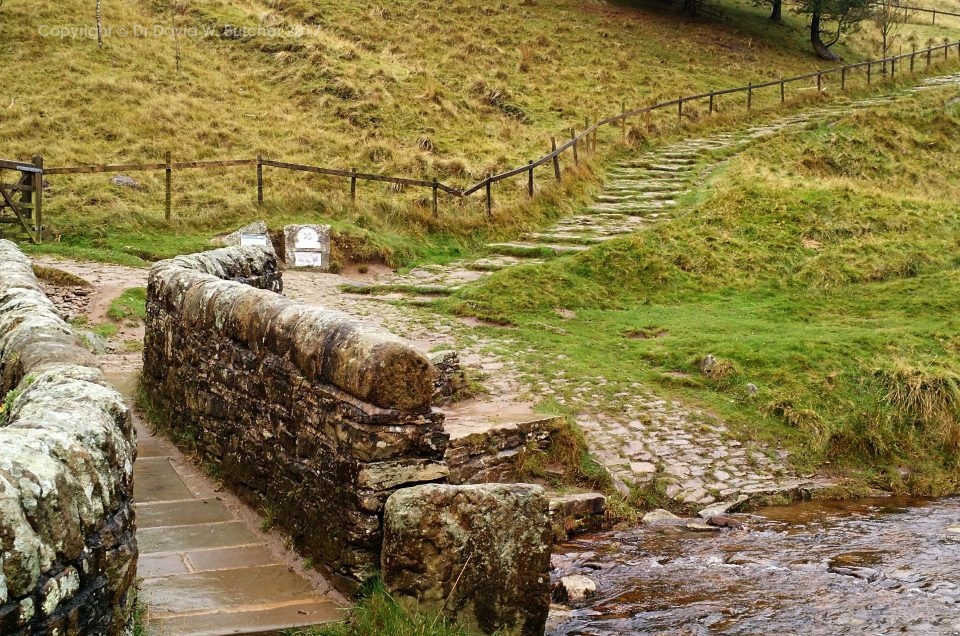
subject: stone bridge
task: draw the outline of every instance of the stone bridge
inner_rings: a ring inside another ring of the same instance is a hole
[[[400,338],[341,313],[294,302],[271,291],[281,279],[275,254],[258,248],[231,248],[159,262],[149,274],[142,388],[154,423],[193,451],[199,463],[272,521],[333,585],[350,596],[378,572],[396,598],[422,610],[445,611],[473,633],[542,635],[549,604],[549,500],[540,486],[516,484],[453,485],[501,479],[519,448],[548,442],[549,435],[534,425],[503,424],[482,434],[468,427],[452,434],[444,429],[444,414],[432,406],[439,375],[428,357]],[[152,494],[139,483],[135,507],[133,484],[136,435],[129,409],[42,290],[28,261],[11,242],[0,241],[0,378],[4,405],[0,415],[0,634],[129,634],[134,624],[138,549],[134,510],[144,513],[145,569],[157,570],[157,537],[184,528],[156,527]],[[174,629],[175,633],[218,634],[218,612],[206,607]],[[149,461],[155,439],[140,446]],[[143,582],[149,599],[155,591],[149,578]]]
[[[436,374],[428,358],[388,332],[356,321],[345,314],[299,304],[268,290],[278,269],[274,255],[257,248],[231,248],[168,260],[153,267],[149,279],[143,379],[150,398],[177,437],[192,439],[203,462],[216,468],[225,481],[254,507],[268,511],[304,555],[310,556],[335,586],[351,594],[378,569],[382,510],[388,496],[399,487],[446,480],[449,470],[443,460],[449,437],[442,430],[442,416],[430,408]]]

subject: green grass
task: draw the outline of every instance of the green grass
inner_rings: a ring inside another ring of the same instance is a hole
[[[90,332],[104,339],[107,339],[114,336],[118,333],[119,329],[118,325],[110,323],[106,323],[102,324],[89,326],[88,328]]]
[[[503,271],[448,302],[454,311],[520,327],[510,333],[536,377],[603,378],[609,382],[595,387],[616,404],[615,394],[638,381],[706,408],[732,422],[740,435],[789,447],[799,469],[859,470],[863,477],[887,488],[935,495],[960,488],[960,403],[958,399],[960,278],[956,248],[960,241],[960,221],[952,204],[959,186],[952,177],[960,167],[960,110],[945,107],[940,95],[930,95],[870,115],[863,113],[761,142],[725,164],[687,214],[642,233],[544,264]],[[723,373],[702,374],[698,364],[708,353],[721,361]],[[556,308],[575,310],[574,319],[559,319]]]
[[[146,317],[146,298],[147,292],[146,288],[140,287],[136,287],[125,290],[119,297],[111,301],[110,305],[107,311],[107,316],[116,322],[129,321],[140,322]]]
[[[35,381],[35,376],[31,374],[23,378],[19,384],[7,392],[3,397],[2,403],[0,403],[0,427],[6,426],[15,402]]]
[[[286,632],[284,636],[369,636],[375,634],[395,636],[466,636],[466,632],[442,618],[414,612],[408,612],[392,598],[378,579],[368,585],[360,601],[349,613],[345,622]]]
[[[121,37],[118,29],[173,24],[168,1],[119,0],[104,5],[104,24],[115,31],[101,52],[93,40],[40,37],[39,26],[90,25],[93,17],[89,3],[11,0],[0,7],[0,52],[26,60],[6,85],[11,98],[0,121],[0,157],[45,156],[46,166],[157,161],[169,150],[177,160],[264,156],[293,161],[445,181],[459,187],[546,153],[551,136],[563,137],[573,127],[619,111],[621,101],[634,107],[695,92],[809,72],[815,68],[800,16],[786,15],[786,25],[770,25],[765,10],[742,0],[725,0],[722,19],[683,20],[672,7],[656,3],[504,2],[496,6],[467,1],[425,0],[400,4],[290,0],[196,1],[178,24],[220,32],[224,26],[306,28],[306,38],[192,37],[180,40],[182,72],[176,71],[174,39],[166,36]],[[163,220],[163,173],[135,173],[138,189],[113,185],[108,174],[51,177],[44,204],[50,240],[40,250],[76,257],[135,265],[207,247],[207,239],[261,217],[275,228],[285,223],[322,221],[335,225],[336,261],[436,262],[476,248],[486,240],[514,236],[571,210],[586,193],[579,181],[591,174],[590,164],[577,171],[565,160],[566,182],[557,187],[541,173],[541,195],[535,204],[524,201],[524,179],[496,187],[494,223],[489,223],[480,196],[465,202],[441,196],[439,217],[433,217],[429,191],[397,192],[379,184],[361,184],[357,205],[350,202],[345,181],[266,169],[266,207],[256,208],[253,170],[185,171],[174,174],[173,219]],[[669,113],[646,124],[635,122],[634,138],[641,140],[675,126]],[[852,62],[871,53],[869,42],[857,40],[840,50]],[[742,113],[740,98],[718,99],[719,120]],[[778,97],[771,92],[756,95],[756,110],[773,107]],[[689,105],[689,122],[702,121],[705,105]],[[609,129],[600,140],[609,147],[620,131]]]

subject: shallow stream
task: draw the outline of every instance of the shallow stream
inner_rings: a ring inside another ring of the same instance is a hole
[[[809,502],[787,507],[765,508],[748,515],[734,515],[745,528],[698,534],[675,526],[648,527],[585,536],[558,547],[553,557],[554,579],[571,574],[585,574],[598,584],[597,594],[568,611],[554,609],[548,634],[554,636],[644,634],[696,635],[719,634],[858,634],[960,634],[960,498],[937,500],[892,498],[834,502]]]

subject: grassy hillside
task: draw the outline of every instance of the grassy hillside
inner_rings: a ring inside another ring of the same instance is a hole
[[[482,286],[462,293],[457,310],[520,326],[510,333],[520,351],[530,347],[529,366],[548,376],[563,369],[569,377],[604,377],[615,409],[615,395],[634,381],[648,382],[718,412],[752,435],[792,447],[801,468],[855,469],[876,484],[926,495],[960,490],[960,275],[960,225],[955,206],[960,187],[953,176],[960,170],[960,107],[943,92],[916,97],[914,103],[850,115],[841,121],[773,138],[726,162],[714,175],[708,192],[682,217],[576,256],[497,274]],[[709,353],[721,362],[708,376],[701,373],[698,362]],[[564,321],[556,309],[572,310],[577,318]]]
[[[670,6],[627,2],[510,0],[499,3],[429,0],[405,3],[331,2],[324,0],[190,1],[181,15],[165,0],[109,0],[104,2],[105,46],[101,52],[91,38],[56,38],[57,29],[90,27],[94,22],[92,2],[6,0],[0,10],[0,56],[17,62],[5,80],[7,98],[0,106],[0,156],[25,158],[40,152],[49,165],[159,161],[169,149],[176,160],[263,156],[309,163],[444,180],[459,186],[546,152],[550,138],[599,115],[683,94],[810,71],[816,67],[799,18],[789,14],[787,26],[770,25],[763,8],[735,0],[722,3],[722,17],[690,22],[679,18]],[[199,248],[210,235],[264,215],[276,223],[298,219],[329,219],[369,251],[402,261],[416,250],[439,258],[488,232],[480,204],[443,200],[441,219],[432,219],[424,192],[399,195],[377,185],[362,185],[357,208],[345,201],[343,182],[267,170],[267,210],[255,209],[253,173],[249,170],[175,174],[175,222],[162,222],[163,174],[132,174],[142,185],[137,191],[110,184],[110,175],[52,178],[47,198],[47,220],[66,245],[48,247],[95,257],[132,260]],[[557,214],[558,200],[517,208],[522,183],[498,191],[506,226]],[[853,61],[873,52],[867,40],[856,40],[854,47],[840,50]],[[743,105],[718,101],[721,110],[739,111]],[[174,39],[171,29],[196,29]]]

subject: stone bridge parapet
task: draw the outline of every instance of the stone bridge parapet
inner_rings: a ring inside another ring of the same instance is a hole
[[[137,550],[131,505],[135,436],[127,407],[42,291],[28,259],[9,241],[0,240],[0,396],[4,396],[0,424],[0,624],[0,634],[120,635],[129,632],[134,611]]]
[[[386,498],[397,489],[422,483],[444,482],[450,472],[442,459],[449,439],[442,429],[443,416],[430,407],[436,373],[428,358],[399,337],[338,312],[300,304],[268,290],[279,288],[280,274],[275,254],[257,247],[235,247],[163,261],[153,267],[149,276],[144,361],[144,387],[154,408],[176,439],[195,447],[203,464],[290,534],[296,546],[340,589],[351,594],[378,569],[383,532],[382,515]]]

